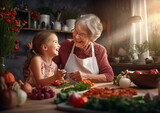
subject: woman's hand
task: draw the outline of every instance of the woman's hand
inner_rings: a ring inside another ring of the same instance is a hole
[[[66,70],[62,69],[63,70],[58,69],[56,74],[54,75],[57,80],[59,79],[63,79],[64,75],[65,77]]]
[[[69,76],[71,79],[77,82],[81,81],[85,79],[86,79],[87,75],[87,74],[80,71],[76,71],[71,73],[70,72]]]

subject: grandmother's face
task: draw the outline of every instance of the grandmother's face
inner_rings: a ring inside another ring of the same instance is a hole
[[[73,32],[73,39],[76,47],[77,47],[83,50],[86,50],[91,41],[89,37],[90,37],[89,30],[86,28],[88,27],[82,26],[80,30],[78,27],[75,27],[74,31]]]

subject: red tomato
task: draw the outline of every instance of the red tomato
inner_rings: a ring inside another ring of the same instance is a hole
[[[151,69],[151,71],[150,69],[148,73],[151,74],[157,74],[158,72],[158,70],[156,69]]]
[[[58,86],[62,84],[61,83],[57,81],[56,82],[55,80],[54,85]]]
[[[142,74],[142,72],[140,71],[135,71],[132,73],[137,74]]]
[[[93,83],[91,83],[91,87],[92,87],[96,84]]]
[[[83,105],[89,101],[90,100],[86,97],[76,97],[78,98],[74,98],[72,102],[72,105],[75,107],[81,108],[85,106]]]

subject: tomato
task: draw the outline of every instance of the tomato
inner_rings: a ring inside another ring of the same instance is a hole
[[[91,85],[91,87],[94,86],[94,82],[93,84],[90,80],[82,80],[83,83],[87,83]]]
[[[142,74],[142,72],[140,71],[135,71],[132,73],[137,74]]]
[[[54,85],[58,86],[62,84],[61,83],[57,81],[56,82],[55,80]]]
[[[158,70],[156,69],[151,69],[151,71],[150,69],[148,73],[151,74],[158,74]]]
[[[75,107],[81,108],[84,107],[85,103],[86,103],[90,100],[86,97],[76,97],[78,98],[74,98],[72,102],[72,105]]]
[[[92,87],[96,84],[93,83],[91,83],[91,87]]]

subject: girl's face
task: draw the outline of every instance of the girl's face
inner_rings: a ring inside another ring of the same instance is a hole
[[[80,30],[78,27],[75,27],[74,31],[73,32],[73,39],[76,47],[77,47],[83,50],[86,50],[91,41],[89,38],[90,38],[89,35],[90,37],[88,29],[84,26],[82,26]]]
[[[48,55],[52,57],[57,56],[58,56],[58,54],[60,46],[58,42],[58,39],[56,35],[54,34],[52,34],[48,37],[49,39],[46,45],[47,45],[47,51]]]

